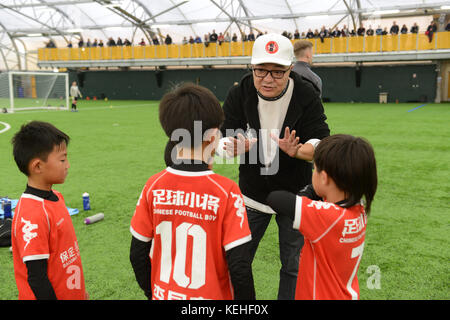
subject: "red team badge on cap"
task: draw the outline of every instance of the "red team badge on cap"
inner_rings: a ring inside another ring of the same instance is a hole
[[[270,54],[275,54],[278,50],[279,49],[278,45],[275,41],[271,41],[267,43],[265,47],[266,52]]]

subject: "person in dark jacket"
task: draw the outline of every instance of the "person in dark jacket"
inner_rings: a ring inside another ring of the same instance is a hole
[[[252,238],[250,256],[252,260],[273,214],[279,229],[279,244],[281,265],[278,299],[294,299],[300,252],[303,245],[303,236],[292,228],[292,223],[277,214],[267,205],[266,198],[272,190],[289,190],[295,193],[311,182],[312,172],[312,159],[315,147],[319,141],[330,134],[323,108],[319,95],[311,83],[303,80],[301,76],[291,71],[294,57],[292,44],[289,39],[277,34],[267,34],[256,39],[252,53],[252,73],[245,75],[238,84],[231,88],[223,105],[225,120],[221,130],[224,137],[219,143],[218,154],[233,156],[240,155],[241,159],[239,170],[239,185],[244,197]]]

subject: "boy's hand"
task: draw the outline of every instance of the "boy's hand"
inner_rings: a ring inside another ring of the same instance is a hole
[[[295,136],[296,132],[294,129],[291,133],[288,126],[286,127],[284,135],[285,136],[281,139],[276,136],[272,133],[271,132],[271,137],[279,146],[279,148],[291,157],[295,157],[299,149],[303,144],[299,143],[299,137]]]

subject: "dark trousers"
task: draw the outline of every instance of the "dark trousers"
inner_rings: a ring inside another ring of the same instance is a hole
[[[303,235],[297,230],[293,229],[293,221],[285,216],[279,215],[275,215],[275,219],[277,223],[279,232],[279,248],[281,264],[278,297],[279,300],[293,300],[295,297],[295,293],[298,271],[300,252],[304,242]],[[250,256],[252,262],[258,246],[268,226],[273,215],[260,212],[254,209],[247,207],[247,213],[249,225],[252,235],[252,239],[250,242]]]

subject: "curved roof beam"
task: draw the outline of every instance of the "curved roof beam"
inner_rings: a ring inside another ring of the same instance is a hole
[[[286,5],[289,10],[290,14],[293,14],[292,8],[291,7],[288,1],[289,0],[285,0]],[[295,28],[298,29],[298,25],[297,22],[295,18],[292,19],[295,25]]]
[[[184,20],[188,20],[184,13],[183,14],[182,10],[178,7],[182,4],[186,3],[187,1],[181,3],[177,5],[175,4],[173,0],[170,0],[170,2],[171,2],[173,6],[172,8],[177,8],[177,9],[180,13],[182,16]],[[194,29],[192,25],[193,24],[188,25],[190,26],[191,30],[192,31],[194,35],[198,35],[197,34]]]
[[[43,22],[39,21],[39,19],[35,18],[24,13],[12,7],[1,4],[0,3],[0,8],[6,9],[10,10],[31,20],[49,29],[54,31],[58,34],[63,37],[63,38],[66,42],[68,41],[65,36],[65,34],[58,29]]]
[[[13,47],[13,51],[15,52],[18,66],[19,70],[21,70],[21,64],[19,51],[13,37],[11,35],[5,26],[0,22],[0,28],[3,29],[6,34],[9,38],[11,42]],[[6,57],[3,52],[3,49],[2,51],[2,55],[6,66],[8,70],[9,70],[7,62]]]
[[[65,12],[56,6],[52,3],[47,2],[43,0],[37,0],[41,3],[47,7],[49,7],[53,9],[59,13],[59,14],[65,18],[75,27],[76,24],[75,23]]]
[[[249,11],[242,0],[238,0],[239,3],[247,18],[250,18]],[[249,24],[250,30],[251,32],[253,28],[252,25],[251,20],[249,20]],[[291,12],[292,14],[292,11]]]

